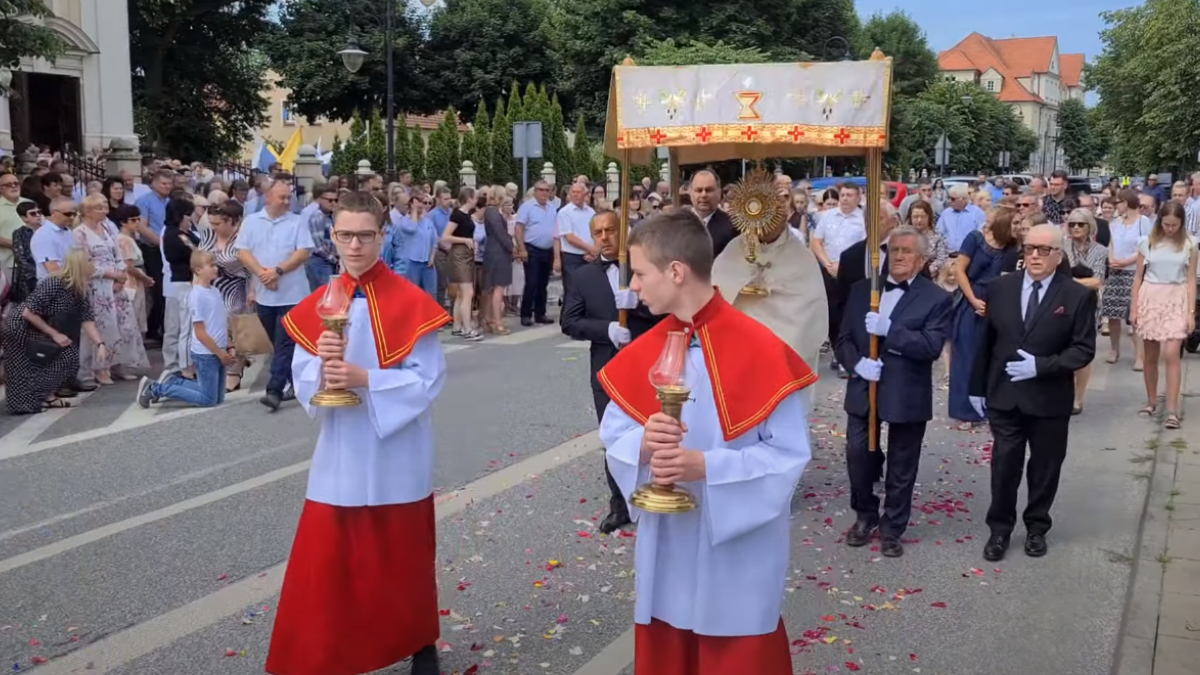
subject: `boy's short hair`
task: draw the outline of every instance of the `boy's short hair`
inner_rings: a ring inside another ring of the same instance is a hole
[[[676,210],[671,212],[658,214],[637,225],[630,233],[629,247],[640,246],[648,261],[660,270],[664,270],[673,262],[677,261],[687,266],[699,280],[710,281],[714,261],[713,242],[710,234],[702,221],[691,211]]]
[[[363,192],[349,192],[341,196],[334,214],[335,221],[340,213],[364,213],[373,215],[377,226],[382,227],[384,209],[379,200],[369,193]]]
[[[215,261],[215,257],[211,252],[204,250],[197,250],[192,252],[190,259],[190,268],[194,271],[204,265]]]

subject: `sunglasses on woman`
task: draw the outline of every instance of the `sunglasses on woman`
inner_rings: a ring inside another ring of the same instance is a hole
[[[1088,227],[1088,223],[1083,221],[1069,221],[1068,225],[1073,228],[1078,227],[1084,228]]]

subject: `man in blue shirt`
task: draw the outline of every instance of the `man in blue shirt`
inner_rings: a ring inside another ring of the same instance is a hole
[[[146,274],[154,280],[154,284],[146,289],[147,315],[147,328],[146,339],[161,340],[164,323],[165,300],[163,294],[164,281],[163,260],[159,238],[165,227],[166,206],[174,183],[174,173],[168,169],[159,169],[153,173],[150,184],[150,190],[139,196],[135,203],[141,212],[145,225],[139,232],[138,246],[142,253]]]
[[[980,209],[969,202],[969,190],[964,184],[954,184],[949,190],[950,202],[948,208],[944,209],[938,220],[937,229],[944,235],[949,253],[957,253],[963,241],[971,231],[982,228],[986,221],[986,214]]]
[[[519,257],[524,260],[525,282],[520,308],[521,325],[531,326],[535,323],[550,324],[554,321],[547,317],[547,294],[549,282],[554,263],[554,243],[557,233],[557,210],[550,202],[552,196],[550,185],[545,181],[538,181],[534,188],[535,198],[522,204],[516,216],[515,237]]]

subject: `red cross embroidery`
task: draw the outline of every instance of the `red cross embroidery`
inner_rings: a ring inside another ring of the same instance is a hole
[[[661,145],[666,138],[666,135],[659,129],[655,129],[650,137],[655,145]]]
[[[887,139],[887,134],[881,134],[877,137],[879,141],[886,141]]]
[[[752,125],[748,125],[746,129],[740,133],[745,137],[747,141],[753,141],[758,134]]]
[[[835,134],[833,138],[843,145],[851,138],[847,131],[842,127],[839,132]]]
[[[805,132],[801,130],[799,126],[795,126],[793,129],[788,132],[788,135],[792,137],[793,142],[799,142],[801,137],[805,136]]]
[[[706,128],[708,127],[701,127],[701,128],[696,135],[699,140],[703,143],[707,143],[713,135],[711,131]]]

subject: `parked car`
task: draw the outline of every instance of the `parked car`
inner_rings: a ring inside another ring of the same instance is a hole
[[[809,179],[808,181],[814,194],[818,194],[826,189],[848,182],[858,185],[861,189],[865,189],[867,182],[865,177],[829,177]],[[888,199],[897,209],[900,204],[909,194],[909,189],[906,184],[893,181],[884,182],[888,187]],[[801,182],[797,180],[793,182],[793,187]]]

